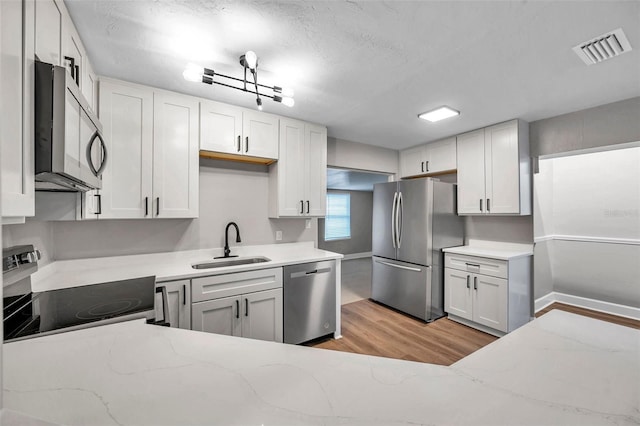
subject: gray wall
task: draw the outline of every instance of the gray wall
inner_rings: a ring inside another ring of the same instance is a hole
[[[311,227],[306,229],[304,219],[268,219],[268,175],[266,167],[201,159],[200,168],[200,217],[196,219],[103,220],[75,222],[46,222],[30,221],[23,225],[4,225],[3,246],[35,242],[44,253],[45,263],[53,259],[66,259],[163,252],[205,248],[220,247],[224,246],[224,227],[230,221],[236,221],[241,229],[242,245],[275,244],[275,231],[283,230],[283,242],[317,241],[317,219],[311,219]]]
[[[318,219],[318,248],[344,254],[364,253],[372,251],[372,222],[373,200],[373,192],[367,191],[338,191],[328,190],[328,192],[343,193],[347,193],[351,194],[351,238],[346,240],[324,241],[325,223],[325,219]]]
[[[327,141],[327,163],[329,167],[335,167],[379,172],[383,172],[391,174],[398,174],[398,164],[399,152],[396,150],[372,146],[361,143],[355,142],[329,137]]]

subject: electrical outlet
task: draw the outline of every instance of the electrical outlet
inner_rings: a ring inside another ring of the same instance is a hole
[[[275,236],[276,241],[281,241],[283,236],[282,233],[282,231],[276,231]]]
[[[311,219],[306,219],[306,221],[305,225],[306,229],[310,229],[311,227]]]

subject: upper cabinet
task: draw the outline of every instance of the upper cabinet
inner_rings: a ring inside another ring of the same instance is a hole
[[[451,173],[455,172],[456,166],[456,138],[453,137],[404,150],[400,152],[400,173],[402,178],[421,176],[431,176],[446,173]]]
[[[457,136],[457,159],[458,215],[531,215],[531,177],[528,134],[528,124],[520,119],[499,124]]]
[[[103,175],[103,185],[97,198],[85,197],[87,205],[98,211],[100,218],[192,218],[198,216],[199,188],[198,140],[198,99],[138,85],[106,79],[100,81],[100,119],[104,128],[105,140],[109,154],[109,163]]]
[[[301,217],[324,216],[326,212],[326,176],[327,154],[327,133],[325,127],[296,120],[280,118],[280,138],[279,146],[280,156],[278,162],[271,165],[269,171],[270,184],[269,189],[269,210],[271,218],[286,217]]]
[[[243,160],[243,157],[256,157],[273,160],[278,160],[278,127],[279,121],[278,116],[247,109],[210,101],[202,101],[200,105],[200,117],[201,135],[200,150],[219,153],[227,155],[207,155],[217,158]]]
[[[35,43],[33,30],[35,18],[33,2],[28,0],[22,1],[0,1],[0,136],[0,149],[2,196],[2,223],[24,222],[24,217],[35,215],[34,175],[34,121],[34,47]]]

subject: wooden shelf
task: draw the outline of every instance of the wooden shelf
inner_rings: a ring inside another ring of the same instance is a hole
[[[277,160],[267,158],[255,157],[243,155],[225,153],[210,151],[200,150],[198,155],[202,158],[215,159],[220,160],[240,162],[244,163],[257,164],[268,165],[273,163]]]

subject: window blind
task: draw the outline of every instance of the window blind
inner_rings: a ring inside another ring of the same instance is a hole
[[[350,194],[346,193],[327,193],[327,210],[325,220],[325,241],[351,238],[350,215]]]

